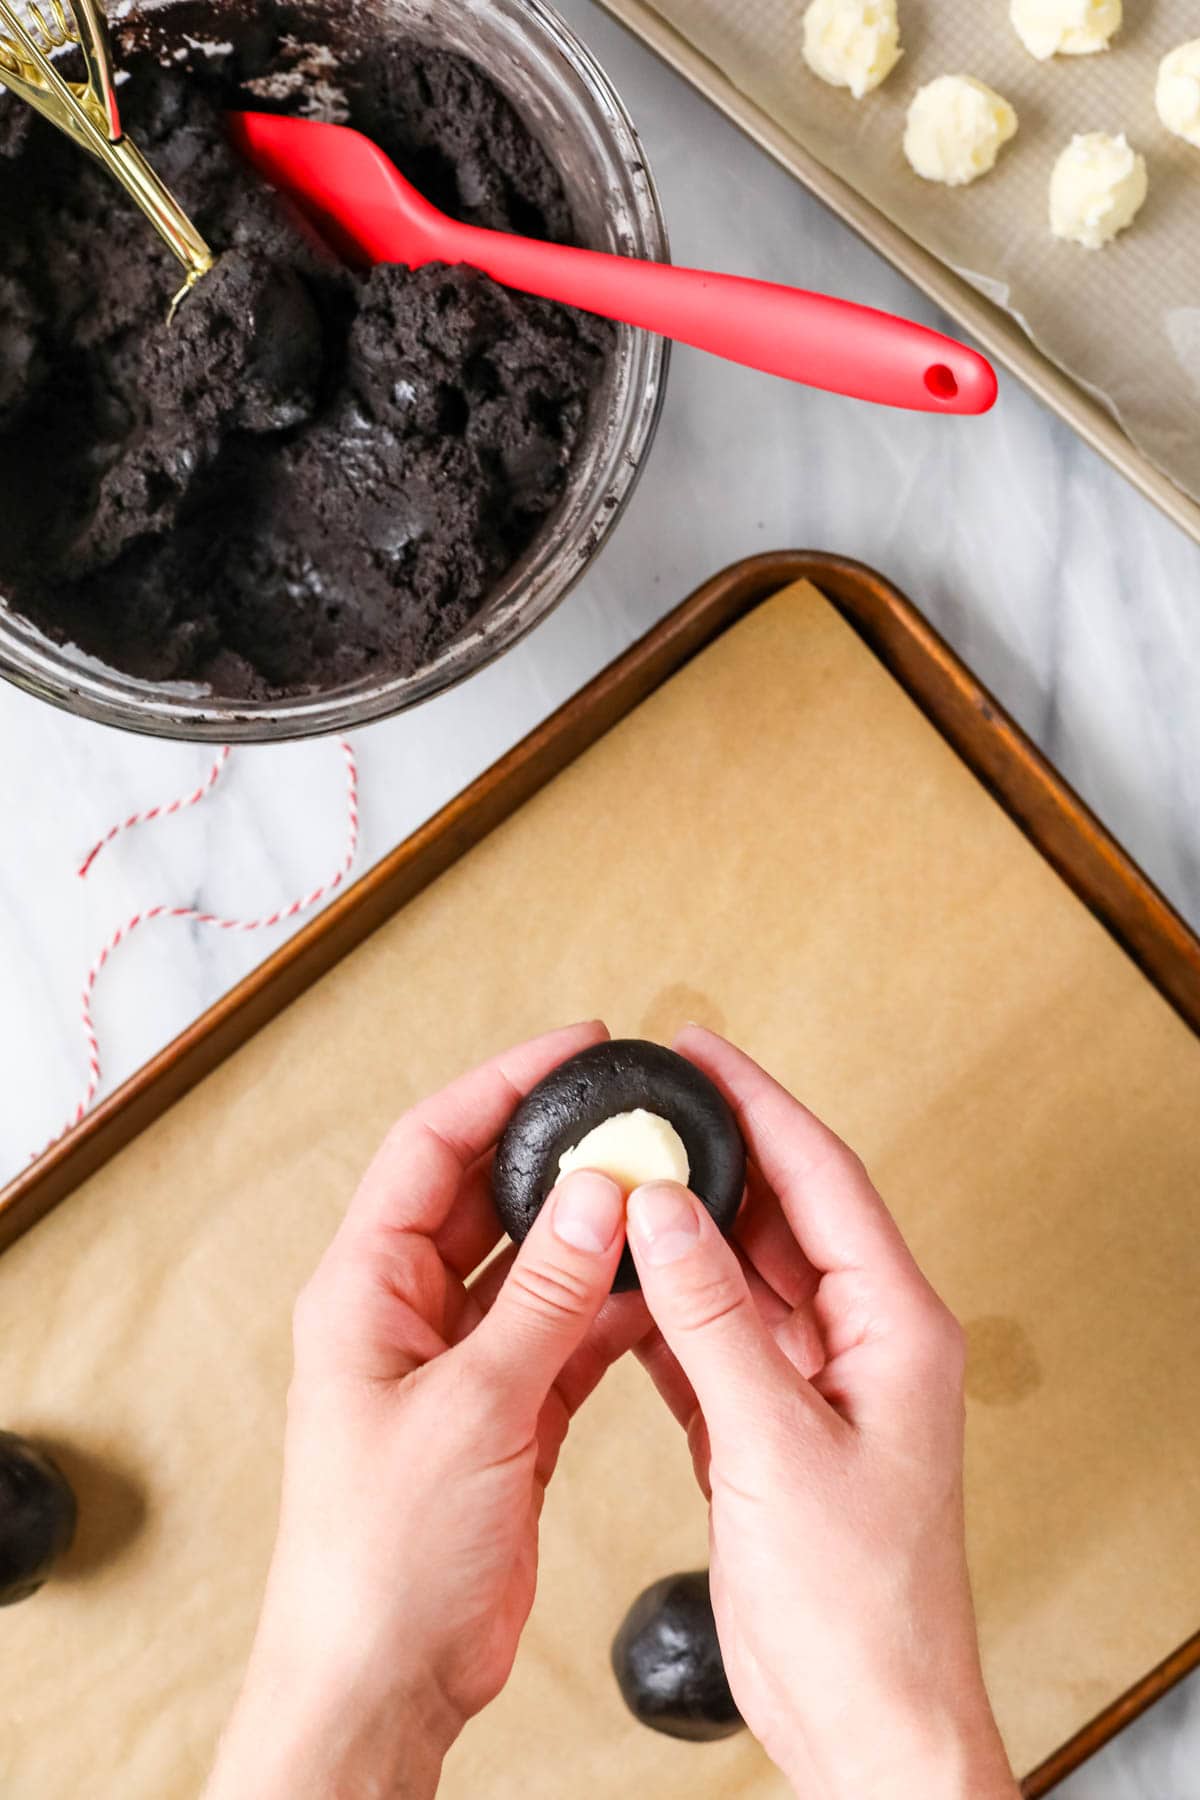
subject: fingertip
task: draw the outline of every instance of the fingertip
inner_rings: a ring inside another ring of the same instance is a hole
[[[701,1228],[698,1203],[687,1188],[673,1182],[653,1182],[638,1187],[630,1194],[627,1204],[629,1241],[635,1257],[654,1269],[680,1261],[699,1244]]]
[[[590,1256],[605,1256],[616,1244],[623,1231],[625,1212],[624,1195],[618,1184],[603,1172],[580,1168],[568,1175],[555,1189],[549,1199],[551,1228],[559,1242]]]
[[[730,1056],[750,1061],[729,1038],[699,1022],[689,1020],[675,1035],[672,1047],[697,1065],[714,1083],[736,1111],[736,1101],[729,1082],[725,1077],[723,1065]]]
[[[584,1019],[553,1027],[517,1045],[511,1054],[546,1063],[543,1074],[567,1057],[596,1043],[607,1040],[610,1034],[604,1021],[600,1019]],[[534,1078],[541,1079],[541,1073]]]
[[[598,1038],[607,1040],[611,1034],[609,1028],[603,1019],[598,1017],[579,1021],[562,1028],[565,1032],[585,1033],[594,1038]]]

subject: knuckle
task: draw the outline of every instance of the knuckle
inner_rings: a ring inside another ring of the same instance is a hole
[[[966,1362],[966,1336],[962,1326],[951,1310],[939,1300],[934,1300],[923,1313],[918,1333],[918,1344],[924,1362],[956,1384],[961,1385],[964,1379]]]
[[[957,1383],[961,1385],[965,1377],[967,1358],[967,1337],[961,1322],[948,1308],[943,1308],[945,1348],[945,1359],[948,1372],[953,1375]]]
[[[689,1422],[687,1430],[687,1440],[695,1478],[706,1499],[711,1499],[711,1445],[707,1425],[702,1416],[697,1410]]]
[[[577,1319],[587,1306],[591,1294],[586,1281],[573,1271],[545,1264],[524,1264],[518,1261],[511,1271],[508,1281],[512,1300],[527,1312],[548,1320]]]
[[[297,1296],[292,1309],[292,1339],[294,1351],[302,1353],[316,1336],[321,1328],[325,1311],[323,1298],[317,1277],[313,1277],[301,1290]]]
[[[400,1115],[388,1126],[380,1147],[382,1152],[389,1155],[407,1150],[411,1146],[414,1130],[414,1121],[411,1109]]]
[[[471,1459],[497,1463],[525,1454],[536,1453],[542,1404],[541,1392],[531,1390],[512,1354],[512,1347],[498,1344],[481,1334],[462,1347],[461,1380],[446,1393],[446,1407],[438,1409],[438,1417],[454,1417],[458,1442],[469,1447]]]
[[[454,1418],[464,1441],[484,1443],[496,1424],[498,1395],[502,1390],[506,1370],[502,1362],[488,1353],[484,1344],[470,1340],[447,1359],[443,1372],[446,1378],[441,1396],[445,1401],[444,1417]]]
[[[719,1270],[700,1275],[676,1296],[674,1311],[676,1327],[686,1333],[708,1330],[739,1311],[747,1297],[744,1283],[734,1272]]]
[[[836,1153],[845,1173],[864,1185],[875,1188],[868,1166],[862,1156],[850,1146],[839,1142],[839,1147]]]
[[[832,1131],[828,1131],[823,1146],[814,1153],[805,1172],[811,1177],[823,1173],[832,1174],[856,1187],[865,1187],[876,1193],[876,1187],[867,1164],[859,1152]]]
[[[332,1246],[296,1297],[293,1304],[291,1322],[294,1359],[321,1358],[343,1334],[345,1320],[357,1314],[357,1300],[353,1297],[352,1266],[340,1247]]]

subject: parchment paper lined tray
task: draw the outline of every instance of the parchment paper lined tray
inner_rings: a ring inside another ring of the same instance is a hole
[[[819,81],[808,69],[801,52],[803,0],[603,0],[603,4],[966,328],[1199,542],[1200,536],[1200,151],[1165,132],[1154,111],[1153,92],[1158,58],[1200,30],[1191,0],[1126,5],[1126,23],[1108,52],[1036,62],[1010,27],[1006,3],[966,6],[950,0],[899,0],[904,57],[880,89],[860,101]],[[952,190],[922,181],[908,169],[901,150],[905,110],[918,85],[940,73],[972,73],[1001,91],[1017,108],[1021,127],[993,173],[967,188]],[[1127,131],[1149,162],[1150,196],[1134,227],[1105,251],[1091,252],[1049,237],[1046,192],[1054,157],[1076,130]]]
[[[799,552],[745,563],[702,589],[107,1104],[98,1117],[0,1197],[8,1250],[0,1260],[0,1420],[53,1443],[81,1489],[84,1529],[63,1577],[4,1620],[9,1680],[0,1705],[0,1790],[7,1800],[192,1800],[248,1643],[273,1525],[292,1298],[329,1236],[368,1153],[401,1107],[501,1044],[567,1017],[602,1013],[615,1029],[666,1037],[687,1014],[721,1026],[779,1073],[862,1150],[934,1279],[969,1325],[969,1531],[987,1671],[1007,1740],[1036,1795],[1199,1659],[1200,1362],[1195,1353],[1197,1119],[1200,1114],[1200,945],[899,594],[858,566]],[[705,1558],[705,1524],[681,1437],[632,1361],[614,1372],[575,1430],[545,1513],[542,1589],[509,1692],[463,1739],[446,1774],[448,1800],[560,1800],[563,1793],[782,1796],[783,1786],[747,1738],[699,1748],[650,1735],[625,1716],[606,1666],[610,1633],[642,1584]]]

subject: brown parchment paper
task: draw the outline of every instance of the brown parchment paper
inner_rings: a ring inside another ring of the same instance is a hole
[[[1040,349],[1113,412],[1132,442],[1195,500],[1200,490],[1200,151],[1164,130],[1154,107],[1158,61],[1176,44],[1200,35],[1200,14],[1193,0],[1126,0],[1124,25],[1107,52],[1037,62],[1009,24],[1007,0],[899,0],[903,58],[880,88],[859,102],[811,73],[802,55],[803,0],[647,0],[651,7],[785,131],[922,245],[1011,315]],[[988,82],[1015,105],[1020,127],[992,173],[966,188],[950,189],[920,180],[909,168],[901,148],[907,108],[919,85],[942,73],[968,73]],[[1148,160],[1149,196],[1133,227],[1101,252],[1053,240],[1048,227],[1048,182],[1055,159],[1075,131],[1124,131]]]
[[[1200,1616],[1197,1152],[1200,1135],[1200,1045],[1038,857],[828,604],[798,585],[732,629],[0,1259],[0,1421],[58,1444],[84,1499],[81,1538],[60,1579],[1,1619],[0,1792],[9,1800],[180,1800],[197,1792],[249,1640],[273,1527],[291,1305],[383,1129],[406,1104],[507,1042],[570,1018],[601,1013],[617,1031],[666,1036],[688,1015],[722,1026],[860,1146],[925,1264],[970,1331],[969,1528],[988,1678],[1017,1768],[1028,1769],[1192,1632]],[[632,1360],[614,1372],[576,1425],[545,1510],[540,1594],[509,1689],[454,1750],[443,1789],[450,1800],[562,1800],[562,1795],[781,1798],[783,1784],[747,1737],[712,1746],[679,1745],[634,1725],[623,1712],[606,1664],[610,1638],[632,1596],[657,1575],[705,1561],[705,1522],[680,1435]]]

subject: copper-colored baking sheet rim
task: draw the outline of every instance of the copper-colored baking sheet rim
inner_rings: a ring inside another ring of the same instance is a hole
[[[816,552],[784,550],[743,560],[712,578],[180,1035],[0,1194],[0,1252],[24,1232],[278,1013],[741,616],[794,580],[809,579],[828,597],[1019,827],[1194,1031],[1200,1036],[1200,940],[909,601],[882,576],[851,560]],[[1200,1631],[1025,1778],[1023,1793],[1041,1797],[1200,1662]]]
[[[838,217],[978,340],[989,355],[1010,371],[1194,540],[1200,543],[1200,506],[1134,445],[1109,410],[1040,351],[1013,320],[812,155],[643,0],[599,0],[612,15],[834,212]]]

